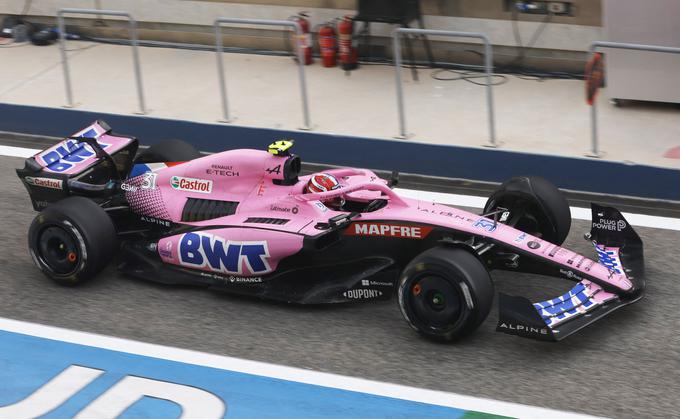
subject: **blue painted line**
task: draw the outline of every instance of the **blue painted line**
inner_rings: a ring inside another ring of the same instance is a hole
[[[278,379],[201,366],[36,337],[12,332],[0,331],[0,408],[23,400],[71,365],[77,365],[106,371],[87,386],[42,418],[48,419],[71,418],[126,376],[136,376],[200,388],[220,398],[227,405],[225,417],[238,419],[357,418],[446,418],[457,419],[466,414],[463,410]],[[178,405],[170,401],[156,398],[145,397],[125,410],[121,418],[157,418],[178,417],[181,411]]]
[[[411,141],[398,141],[297,131],[290,131],[152,118],[143,116],[106,114],[67,109],[0,104],[0,130],[14,132],[63,137],[99,119],[106,120],[116,133],[136,135],[142,144],[150,145],[163,139],[178,138],[192,143],[203,151],[219,151],[236,148],[264,148],[275,139],[291,138],[296,140],[295,153],[301,155],[305,161],[345,166],[363,167],[382,170],[397,170],[408,173],[483,181],[501,182],[515,175],[537,175],[545,178],[562,188],[588,192],[672,200],[680,200],[680,169],[629,164],[593,159],[533,154],[500,150],[429,144]]]

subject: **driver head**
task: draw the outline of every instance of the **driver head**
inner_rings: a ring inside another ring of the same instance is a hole
[[[335,176],[327,173],[316,173],[311,176],[305,189],[305,193],[317,193],[335,190],[342,186]],[[343,197],[338,197],[322,201],[328,206],[334,209],[339,209],[344,205],[345,201]]]

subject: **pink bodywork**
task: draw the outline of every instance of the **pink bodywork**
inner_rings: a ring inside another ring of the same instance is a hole
[[[339,179],[343,187],[337,190],[320,193],[303,193],[309,176],[302,176],[295,185],[283,186],[274,184],[273,179],[281,179],[281,170],[286,158],[255,150],[233,150],[207,156],[181,164],[158,168],[150,167],[150,173],[130,179],[126,196],[134,213],[181,223],[183,209],[188,198],[240,202],[235,214],[205,221],[183,223],[198,226],[226,226],[205,232],[226,243],[267,242],[267,272],[251,272],[244,258],[239,258],[239,271],[233,272],[209,266],[198,267],[207,271],[252,276],[274,271],[281,259],[296,253],[301,249],[304,236],[316,236],[324,232],[314,227],[318,223],[325,223],[332,217],[341,214],[322,203],[340,195],[358,201],[369,201],[377,198],[388,199],[388,204],[377,211],[361,214],[345,229],[345,234],[365,234],[359,228],[368,228],[372,224],[388,225],[373,227],[372,233],[392,237],[405,237],[417,239],[432,226],[439,226],[486,237],[510,247],[562,265],[565,277],[589,283],[594,298],[603,301],[613,296],[585,277],[594,277],[623,291],[630,290],[634,286],[624,273],[616,273],[605,266],[591,259],[522,232],[514,228],[456,208],[430,202],[401,197],[392,190],[372,171],[360,169],[338,169],[326,171]],[[182,234],[160,240],[158,247],[160,256],[166,262],[183,266],[178,255]],[[281,225],[244,223],[250,217],[281,218],[291,220]],[[403,230],[402,225],[421,225],[423,230]]]
[[[70,175],[74,175],[80,173],[97,161],[95,153],[91,146],[79,142],[73,139],[67,139],[39,153],[34,156],[35,161],[47,172],[58,173]],[[113,154],[129,144],[133,140],[130,138],[114,136],[106,133],[106,129],[102,127],[99,123],[95,123],[72,135],[72,137],[89,137],[96,138],[101,147],[109,154]]]

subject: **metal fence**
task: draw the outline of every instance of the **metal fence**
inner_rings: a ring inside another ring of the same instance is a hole
[[[481,39],[484,44],[484,65],[487,83],[486,84],[487,108],[489,124],[489,142],[484,146],[494,147],[498,146],[496,140],[494,107],[492,90],[493,54],[489,38],[484,34],[480,33],[436,30],[417,29],[413,28],[398,28],[393,31],[393,49],[395,65],[395,74],[397,97],[397,101],[399,120],[399,136],[396,138],[407,138],[406,122],[404,106],[404,98],[401,74],[402,58],[400,40],[400,35],[419,35],[470,38]]]
[[[600,48],[621,49],[643,51],[680,54],[680,48],[640,44],[624,43],[601,41],[596,41],[591,44],[589,50],[590,56],[594,55],[597,49]],[[591,108],[591,152],[587,156],[594,157],[600,157],[601,155],[599,148],[599,144],[597,120],[597,101],[593,101]]]
[[[293,21],[284,20],[247,19],[233,18],[217,18],[214,23],[215,43],[218,77],[219,81],[223,111],[223,122],[230,122],[230,118],[225,77],[224,74],[222,32],[222,24],[262,25],[265,26],[279,26],[285,28],[293,28],[295,32],[297,41],[303,35],[302,29],[298,23]],[[311,130],[311,125],[309,113],[307,90],[305,72],[304,56],[302,48],[296,47],[299,72],[299,79],[302,105],[303,119],[303,125],[300,129]]]
[[[402,57],[400,40],[402,35],[418,35],[480,39],[484,45],[484,69],[486,76],[486,96],[489,131],[489,142],[484,146],[497,147],[492,79],[493,75],[493,53],[489,38],[483,33],[407,28],[398,28],[393,31],[393,48],[395,68],[395,77],[399,126],[399,134],[397,138],[407,138],[407,131],[401,70],[402,64]],[[128,19],[128,30],[131,43],[137,94],[140,114],[147,114],[138,48],[137,22],[129,12],[108,10],[71,8],[62,8],[57,11],[57,20],[59,32],[59,41],[65,85],[67,107],[75,107],[66,46],[66,36],[64,14],[83,14],[87,15],[123,17]],[[298,41],[303,34],[302,29],[297,22],[288,20],[246,19],[221,17],[214,21],[215,48],[219,85],[221,97],[223,122],[230,122],[230,115],[223,57],[222,24],[246,25],[273,26],[293,29]],[[590,44],[589,51],[591,56],[600,48],[621,49],[665,53],[680,54],[680,48],[652,45],[599,41]],[[303,50],[296,46],[303,119],[302,129],[311,129]],[[589,156],[600,157],[597,116],[597,105],[595,100],[591,107],[591,150]]]
[[[129,24],[128,29],[132,47],[133,63],[136,81],[136,85],[139,104],[139,113],[143,115],[147,113],[144,97],[142,77],[138,51],[137,25],[135,20],[128,12],[107,10],[68,8],[63,8],[58,10],[57,15],[62,63],[64,76],[67,102],[67,107],[74,107],[73,95],[68,62],[68,57],[66,51],[66,34],[63,14],[83,14],[101,16],[108,16],[127,17]]]

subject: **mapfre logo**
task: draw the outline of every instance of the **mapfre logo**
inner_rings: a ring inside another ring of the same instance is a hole
[[[24,178],[28,184],[41,187],[61,190],[63,185],[63,181],[59,179],[46,178],[38,177],[32,177],[28,176]]]
[[[212,191],[213,182],[210,180],[191,178],[182,177],[178,176],[173,176],[170,181],[170,186],[174,189],[182,191],[204,193],[211,193]]]
[[[394,237],[395,238],[422,239],[427,237],[432,230],[432,227],[402,225],[378,223],[365,223],[359,222],[351,225],[345,232],[346,235],[365,236]]]

